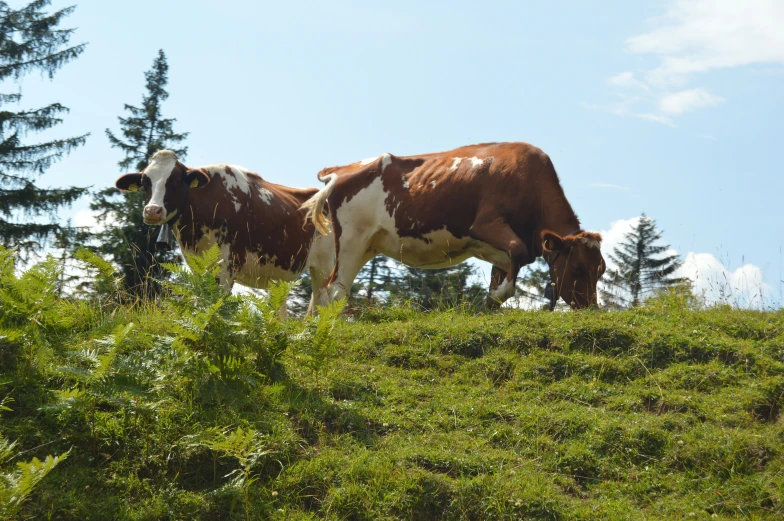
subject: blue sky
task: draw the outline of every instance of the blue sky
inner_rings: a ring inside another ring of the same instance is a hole
[[[171,69],[165,115],[178,118],[176,129],[190,132],[187,165],[229,162],[246,166],[271,181],[296,186],[317,186],[315,175],[322,168],[388,152],[399,155],[438,151],[485,141],[527,141],[544,149],[553,159],[567,195],[586,228],[608,232],[607,247],[642,211],[657,220],[666,241],[694,264],[694,273],[744,281],[752,293],[762,287],[766,299],[781,301],[784,229],[782,221],[784,102],[784,5],[775,0],[668,0],[645,2],[346,2],[156,1],[115,2],[83,0],[63,26],[79,28],[72,42],[90,42],[84,54],[48,81],[33,75],[22,80],[22,107],[35,107],[57,100],[72,110],[52,136],[92,132],[87,144],[43,176],[43,185],[90,185],[97,189],[114,183],[120,151],[110,148],[103,129],[116,129],[124,103],[140,104],[146,72],[160,47],[166,52]],[[87,199],[63,215],[86,217]],[[54,0],[54,8],[71,4]]]

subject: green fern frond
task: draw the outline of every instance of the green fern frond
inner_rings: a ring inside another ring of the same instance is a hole
[[[267,301],[272,310],[275,312],[285,304],[290,293],[293,287],[297,285],[298,281],[293,282],[279,281],[275,281],[270,286],[268,290]]]
[[[16,471],[12,473],[0,474],[0,518],[6,519],[16,514],[35,486],[50,472],[69,455],[70,451],[57,456],[48,456],[42,461],[36,458],[28,462],[18,462]]]
[[[80,248],[74,253],[74,257],[98,271],[100,277],[107,279],[112,278],[116,275],[117,271],[115,267],[111,262],[107,261],[95,253],[84,248]]]
[[[24,330],[20,328],[6,328],[0,327],[0,340],[4,340],[10,342],[16,342],[20,341],[25,334]]]
[[[18,442],[12,442],[0,435],[0,465],[4,464],[7,461],[15,454],[15,448]]]

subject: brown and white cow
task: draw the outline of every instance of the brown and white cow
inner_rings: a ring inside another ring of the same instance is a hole
[[[124,191],[145,190],[146,204],[143,211],[144,223],[151,225],[170,225],[183,252],[199,253],[218,243],[222,253],[223,261],[219,279],[224,288],[229,292],[235,282],[255,288],[265,288],[274,280],[292,281],[308,269],[312,278],[314,291],[308,312],[312,315],[316,304],[325,304],[327,299],[323,292],[319,293],[334,265],[334,245],[332,237],[318,234],[299,207],[317,193],[317,189],[297,189],[271,183],[239,166],[219,164],[190,169],[181,163],[173,151],[163,150],[155,154],[143,172],[126,174],[116,181],[116,187]]]
[[[388,154],[344,166],[323,169],[318,178],[327,185],[303,206],[322,233],[328,233],[331,220],[336,248],[337,263],[327,282],[330,298],[343,298],[363,265],[379,252],[407,265],[422,268],[436,268],[454,265],[472,256],[493,264],[488,305],[496,306],[514,295],[516,278],[521,267],[532,262],[541,254],[547,260],[557,294],[575,309],[597,304],[596,285],[606,268],[600,249],[601,235],[581,230],[580,223],[565,196],[550,158],[538,148],[525,143],[494,143],[462,147],[448,152],[401,157]],[[329,220],[323,212],[326,204],[329,210]]]

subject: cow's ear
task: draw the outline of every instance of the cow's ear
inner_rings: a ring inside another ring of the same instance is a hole
[[[138,191],[141,185],[141,181],[142,173],[130,173],[122,176],[116,180],[115,185],[119,189],[124,192],[134,192]]]
[[[204,186],[210,182],[210,177],[202,170],[197,169],[195,170],[190,170],[186,173],[185,177],[185,181],[187,185],[191,188],[198,188]]]
[[[541,232],[542,242],[543,248],[545,252],[553,252],[561,250],[565,250],[567,247],[562,237],[555,233],[548,230],[544,230]]]

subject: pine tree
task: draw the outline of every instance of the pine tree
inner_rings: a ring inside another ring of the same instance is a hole
[[[390,290],[395,279],[395,269],[389,264],[391,260],[382,255],[376,255],[365,265],[357,276],[354,284],[352,288],[352,294],[356,295],[360,293],[368,303],[374,303],[374,297],[378,297],[378,292]]]
[[[47,238],[68,233],[68,227],[57,224],[55,214],[59,208],[69,205],[87,192],[86,188],[71,187],[55,189],[37,187],[34,181],[55,162],[85,143],[88,133],[77,137],[57,139],[36,144],[22,143],[26,134],[44,131],[62,123],[62,117],[69,109],[56,102],[38,109],[11,110],[10,105],[20,103],[21,93],[0,93],[0,240],[4,246],[16,247],[25,254],[42,249]],[[11,79],[18,81],[25,75],[34,71],[46,72],[51,80],[55,72],[82,53],[86,44],[67,46],[75,29],[58,29],[60,22],[74,11],[73,6],[50,13],[44,11],[51,0],[36,0],[19,9],[11,9],[6,2],[0,0],[0,81]],[[43,215],[51,217],[48,224],[33,219]]]
[[[144,224],[142,215],[145,196],[143,191],[122,193],[111,187],[98,192],[91,208],[99,213],[99,219],[106,227],[104,231],[97,234],[100,244],[97,251],[111,255],[121,268],[126,288],[137,295],[156,295],[160,288],[155,281],[161,279],[165,273],[160,263],[173,261],[173,253],[164,249],[157,249],[155,244],[159,228]],[[165,89],[168,82],[168,65],[164,51],[160,50],[151,69],[145,73],[147,93],[143,97],[141,108],[126,104],[124,108],[130,113],[129,118],[118,117],[123,139],[119,138],[110,130],[106,128],[106,134],[112,147],[118,148],[124,152],[124,158],[117,163],[124,174],[129,168],[141,171],[148,165],[153,154],[160,149],[173,149],[181,159],[187,154],[187,147],[173,148],[184,140],[189,133],[177,133],[172,129],[176,119],[162,117],[162,103],[170,96]]]
[[[606,277],[615,285],[627,291],[630,297],[628,301],[633,306],[637,306],[645,296],[656,290],[675,285],[683,284],[687,279],[675,277],[674,274],[683,263],[677,254],[667,254],[670,245],[654,244],[661,240],[663,232],[658,230],[654,220],[643,214],[635,228],[624,235],[624,240],[617,246],[609,257],[618,267]],[[613,300],[614,305],[627,299],[616,296]]]
[[[550,309],[550,305],[548,295],[552,290],[547,287],[551,285],[552,280],[548,264],[541,256],[534,263],[525,267],[518,276],[518,285],[517,290],[522,296],[531,300],[544,309]],[[530,290],[535,289],[535,293]]]
[[[394,278],[391,284],[390,296],[392,300],[401,299],[409,299],[415,302],[422,310],[430,310],[467,304],[482,308],[486,294],[485,290],[480,286],[471,282],[471,278],[476,274],[476,268],[468,263],[462,263],[448,268],[432,269],[423,269],[400,265],[401,274]]]

